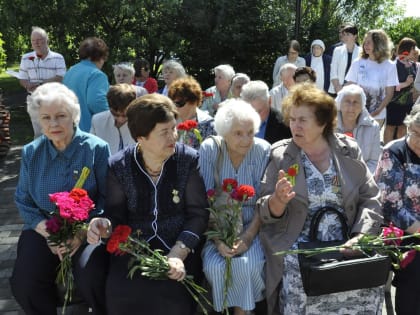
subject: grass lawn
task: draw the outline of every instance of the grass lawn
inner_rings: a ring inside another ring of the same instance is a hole
[[[7,95],[23,91],[23,89],[20,85],[18,79],[12,76],[11,76],[4,71],[3,71],[1,72],[0,73],[0,94]],[[12,66],[7,69],[12,70],[18,71],[18,66]]]
[[[12,144],[17,145],[23,145],[33,140],[33,134],[32,125],[30,121],[29,116],[26,110],[26,106],[25,97],[26,93],[19,83],[17,79],[9,75],[3,71],[0,74],[0,93],[3,97],[3,103],[10,112],[11,116],[10,125],[10,131]],[[8,68],[9,69],[17,71],[19,66],[13,66]]]
[[[33,140],[33,130],[31,122],[25,106],[20,106],[18,107],[14,107],[10,109],[11,114],[10,127],[11,140],[13,145],[23,145],[28,143]]]

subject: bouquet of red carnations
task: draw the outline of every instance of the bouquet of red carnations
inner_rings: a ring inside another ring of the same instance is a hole
[[[180,142],[184,143],[188,145],[192,146],[195,138],[201,145],[202,140],[202,137],[200,132],[197,128],[198,124],[197,121],[193,120],[186,120],[186,121],[179,123],[177,126],[179,137]]]
[[[64,303],[62,311],[64,315],[66,305],[71,301],[73,288],[74,279],[72,271],[72,263],[71,258],[72,250],[71,243],[74,238],[84,239],[82,235],[87,227],[86,222],[89,217],[89,213],[94,209],[94,204],[85,190],[81,188],[89,174],[90,170],[84,166],[81,175],[74,188],[69,192],[58,192],[49,195],[50,199],[57,207],[57,211],[50,213],[51,217],[47,220],[46,225],[47,232],[49,233],[48,242],[51,246],[64,246],[66,250],[58,267],[56,283],[64,286],[65,290]]]
[[[210,206],[210,226],[208,230],[205,234],[212,240],[224,242],[228,247],[232,248],[238,240],[239,236],[243,229],[242,212],[243,203],[255,195],[255,191],[253,187],[248,185],[242,185],[238,186],[238,182],[234,179],[228,178],[223,180],[222,187],[222,191],[217,197],[216,191],[212,189],[206,192],[207,194]],[[232,257],[225,257],[226,263],[224,277],[224,309],[227,310],[227,289],[231,286],[232,276]]]
[[[164,280],[168,279],[168,273],[170,269],[167,257],[159,249],[153,250],[150,247],[149,243],[145,240],[140,238],[141,231],[136,231],[137,237],[131,236],[132,232],[131,226],[123,225],[118,225],[113,231],[107,243],[107,251],[113,254],[118,255],[130,254],[134,258],[130,261],[128,277],[133,278],[134,275],[138,270],[142,276],[155,280]],[[195,283],[192,276],[187,275],[181,282],[200,307],[203,313],[207,315],[206,305],[212,306],[211,302],[204,296],[208,291]]]

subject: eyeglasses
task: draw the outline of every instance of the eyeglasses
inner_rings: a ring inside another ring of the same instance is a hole
[[[185,100],[180,100],[178,101],[174,101],[174,105],[175,103],[176,107],[180,108],[184,106],[186,106],[184,105],[188,102]]]
[[[290,51],[289,50],[288,55],[296,55],[299,53],[295,51]]]

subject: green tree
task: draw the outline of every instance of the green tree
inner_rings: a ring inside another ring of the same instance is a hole
[[[6,55],[5,51],[3,47],[4,41],[2,39],[2,33],[0,33],[0,73],[3,72],[6,67]]]
[[[41,1],[25,0],[0,0],[0,28],[3,32],[5,47],[9,62],[18,62],[22,54],[30,49],[29,35],[33,24],[45,28],[49,34],[51,49],[63,54],[69,67],[77,62],[77,49],[81,41],[88,36],[97,36],[103,38],[110,48],[109,60],[103,69],[112,77],[111,64],[121,61],[130,61],[139,56],[145,57],[152,65],[153,74],[157,75],[164,58],[179,58],[189,73],[197,77],[204,87],[214,84],[211,69],[218,64],[229,63],[238,71],[248,73],[252,79],[261,79],[270,84],[272,67],[277,57],[286,53],[288,42],[295,37],[295,10],[296,0],[143,0],[45,0]],[[322,39],[327,46],[337,41],[337,28],[343,21],[353,22],[359,27],[361,35],[368,29],[386,26],[393,33],[392,23],[402,17],[395,5],[395,0],[302,0],[302,13],[298,39],[301,43],[304,52],[308,52],[311,41],[316,38]],[[391,37],[397,38],[398,28]]]
[[[395,24],[388,25],[390,27],[385,28],[388,34],[391,38],[395,45],[404,37],[409,37],[415,39],[418,45],[420,45],[420,18],[409,17],[398,20]]]

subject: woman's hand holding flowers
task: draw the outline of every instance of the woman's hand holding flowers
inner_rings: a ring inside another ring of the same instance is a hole
[[[346,256],[350,257],[353,256],[357,256],[361,254],[362,252],[358,250],[352,249],[359,241],[363,236],[363,234],[358,234],[358,235],[350,239],[346,242],[343,244],[344,248],[341,248],[340,251],[342,253]]]
[[[168,262],[170,269],[168,272],[168,277],[171,279],[175,280],[180,281],[184,280],[186,273],[185,267],[183,262],[181,258],[175,257],[169,257],[168,255]]]
[[[271,196],[269,200],[269,205],[270,211],[273,215],[278,217],[282,216],[285,210],[286,206],[289,201],[295,197],[295,193],[296,192],[292,191],[293,187],[292,183],[286,178],[286,174],[282,169],[279,172],[277,183],[276,183],[274,192]]]
[[[48,220],[43,220],[39,222],[35,228],[35,231],[45,238],[46,238],[50,235],[49,234],[46,228],[46,221]]]
[[[222,257],[231,257],[235,256],[234,250],[227,245],[223,241],[219,240],[215,240],[215,244],[218,251]]]
[[[82,244],[82,239],[78,237],[74,237],[74,238],[68,240],[66,244],[60,244],[59,246],[50,244],[48,245],[51,251],[59,257],[60,261],[64,260],[63,259],[63,255],[64,255],[70,251],[70,257],[73,256]]]

